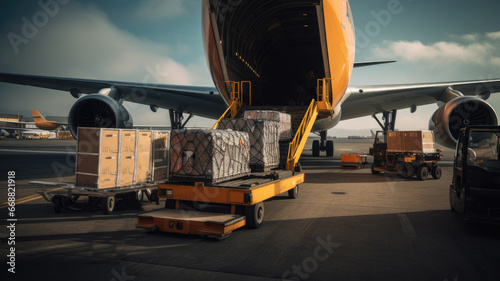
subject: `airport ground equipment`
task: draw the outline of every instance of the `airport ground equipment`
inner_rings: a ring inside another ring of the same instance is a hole
[[[320,112],[317,108],[326,104],[312,100],[298,127],[291,126],[295,136],[293,140],[280,142],[280,146],[288,148],[284,156],[285,161],[280,168],[268,171],[254,172],[248,175],[225,181],[213,183],[200,181],[196,182],[179,180],[175,181],[171,180],[163,184],[158,184],[158,198],[165,198],[165,209],[146,213],[139,216],[137,227],[149,230],[159,230],[174,233],[202,235],[220,238],[227,237],[235,230],[246,225],[252,228],[259,228],[264,220],[264,201],[287,191],[290,198],[297,198],[299,191],[299,184],[304,183],[304,176],[298,163],[299,158],[316,117]],[[232,101],[227,110],[212,128],[216,129],[223,119],[232,119],[238,116],[244,116],[240,110],[263,110],[259,108],[251,108],[251,85],[247,82],[229,82],[232,89],[231,95]],[[242,84],[248,83],[249,92],[245,96],[242,90]],[[323,113],[330,109],[326,108]]]
[[[382,131],[378,131],[372,148],[370,148],[370,153],[374,158],[371,170],[373,174],[390,173],[398,174],[404,178],[408,178],[414,175],[420,180],[426,180],[430,173],[435,180],[441,178],[442,170],[437,164],[442,159],[442,150],[438,149],[434,149],[434,140],[432,131],[388,131],[384,134]]]
[[[364,167],[362,166],[368,164],[367,159],[368,155],[352,154],[342,154],[341,157],[341,167],[344,168],[355,168],[359,169]]]
[[[137,204],[141,203],[146,196],[149,201],[159,204],[159,200],[156,195],[157,184],[151,183],[103,189],[85,186],[77,186],[73,184],[52,182],[36,181],[32,181],[31,184],[43,187],[38,193],[47,201],[53,203],[55,213],[60,213],[62,209],[75,210],[80,210],[88,208],[98,207],[102,208],[104,214],[110,214],[114,211],[117,201],[129,200]],[[87,199],[85,201],[80,199]]]
[[[470,126],[462,129],[459,133],[453,172],[453,177],[449,192],[450,209],[454,212],[458,212],[466,221],[489,222],[493,222],[500,223],[500,126]]]
[[[304,173],[282,170],[276,170],[271,172],[253,173],[251,175],[211,185],[206,185],[202,182],[192,183],[175,183],[169,182],[158,185],[158,198],[165,198],[165,209],[146,213],[139,216],[137,227],[149,230],[159,230],[172,233],[191,234],[219,238],[227,237],[235,230],[246,225],[252,228],[258,228],[263,224],[265,214],[264,201],[287,191],[289,198],[297,198],[299,191],[299,184],[304,183]]]

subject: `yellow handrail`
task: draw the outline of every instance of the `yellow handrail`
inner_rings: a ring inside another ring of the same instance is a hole
[[[331,88],[331,83],[332,79],[330,78],[324,78],[322,79],[318,79],[317,82],[317,100],[320,101],[325,101],[329,103],[331,102],[330,98]],[[321,89],[321,94],[320,92]]]
[[[212,129],[216,129],[218,124],[222,119],[227,118],[228,114],[231,113],[230,119],[235,117],[232,115],[233,110],[238,106],[238,102],[236,101],[232,101],[228,108],[226,110],[212,127]]]
[[[290,142],[289,147],[287,161],[287,170],[294,170],[294,168],[299,159],[307,140],[309,134],[315,121],[318,114],[318,107],[316,101],[313,99],[310,104],[298,129],[292,142]]]

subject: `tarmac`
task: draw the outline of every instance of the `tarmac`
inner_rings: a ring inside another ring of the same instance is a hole
[[[140,208],[121,204],[112,215],[103,215],[100,210],[65,211],[56,215],[53,206],[35,193],[40,187],[28,183],[35,180],[71,183],[74,179],[75,141],[41,140],[0,140],[0,280],[7,280],[285,280],[500,280],[500,226],[485,224],[467,224],[449,209],[448,194],[452,176],[453,150],[445,149],[442,163],[443,175],[440,180],[404,179],[395,175],[372,175],[368,164],[362,169],[341,169],[340,154],[349,153],[367,154],[373,140],[335,139],[335,157],[311,157],[311,137],[300,161],[306,176],[306,182],[300,185],[299,198],[289,200],[286,193],[265,202],[265,221],[260,229],[241,228],[222,240],[157,232],[149,233],[136,229],[137,215],[164,207],[163,201],[158,205],[144,201]],[[17,201],[14,217],[10,217],[6,204],[8,196],[7,171],[15,171],[15,190]],[[11,251],[15,247],[15,274],[8,272]],[[15,218],[15,231],[8,227]],[[14,239],[15,245],[7,244]]]

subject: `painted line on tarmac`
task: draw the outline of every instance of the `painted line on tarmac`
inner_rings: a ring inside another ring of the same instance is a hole
[[[43,198],[41,195],[36,194],[30,196],[24,197],[20,199],[16,199],[16,205],[26,203],[35,200]],[[0,205],[0,209],[3,209],[8,207],[9,202],[5,202]],[[55,188],[57,189],[52,189],[46,191],[53,191],[58,190],[63,188]]]
[[[23,153],[42,154],[75,154],[75,152],[63,151],[43,151],[29,150],[25,150],[7,149],[0,149],[0,152],[10,152]]]
[[[417,237],[416,233],[407,215],[405,214],[398,214],[398,217],[402,226],[405,236],[410,239],[416,239]]]

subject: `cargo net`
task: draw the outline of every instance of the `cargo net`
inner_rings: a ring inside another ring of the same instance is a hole
[[[225,129],[229,129],[237,131],[248,132],[250,137],[250,166],[253,171],[266,171],[278,167],[280,163],[279,138],[278,135],[278,122],[264,120],[242,119],[223,119],[218,124],[217,129],[223,130]]]
[[[206,182],[213,183],[222,181],[249,174],[250,173],[249,162],[249,154],[250,146],[248,133],[232,131],[204,130],[173,130],[171,133],[171,166],[170,175],[172,179],[181,179],[185,181],[195,181],[202,180]]]
[[[279,122],[278,127],[279,136],[279,140],[291,140],[293,136],[292,133],[291,115],[287,113],[277,112],[279,111],[261,110],[251,110],[244,112],[244,118],[248,119],[265,120],[274,121]]]

